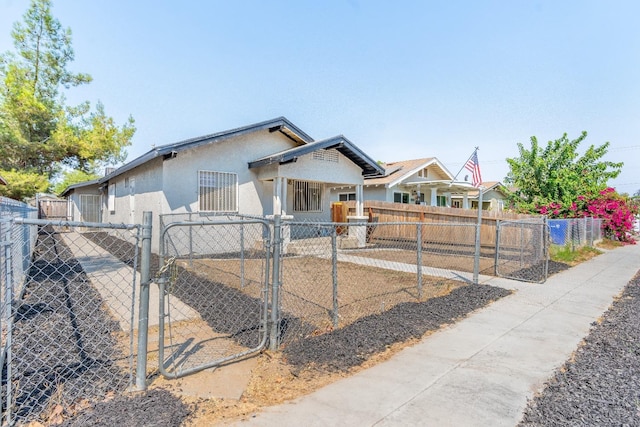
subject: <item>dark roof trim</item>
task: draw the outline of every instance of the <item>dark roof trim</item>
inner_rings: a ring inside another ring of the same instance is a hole
[[[98,178],[93,180],[74,184],[70,185],[64,189],[62,193],[61,192],[60,197],[63,197],[67,195],[71,190],[88,186],[99,184],[100,179]]]
[[[363,152],[344,136],[341,135],[293,148],[261,158],[249,163],[249,168],[255,168],[272,164],[282,164],[294,161],[299,157],[322,149],[330,149],[334,148],[361,168],[363,176],[376,176],[384,174],[384,169]]]
[[[7,181],[1,176],[0,177],[0,185],[8,185]]]
[[[100,179],[98,183],[103,183],[121,174],[137,167],[159,157],[166,158],[174,157],[181,151],[198,147],[204,145],[219,142],[231,138],[263,130],[279,131],[289,138],[299,143],[305,144],[313,142],[312,138],[284,117],[274,119],[238,128],[224,131],[212,134],[185,140],[175,143],[156,147],[145,154],[120,167],[110,174]]]

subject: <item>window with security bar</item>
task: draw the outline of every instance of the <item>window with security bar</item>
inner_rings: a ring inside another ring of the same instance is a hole
[[[199,211],[222,212],[237,212],[238,184],[237,173],[210,171],[199,171]]]
[[[294,207],[294,212],[322,212],[322,184],[318,182],[300,181],[294,181],[294,193],[293,197]]]

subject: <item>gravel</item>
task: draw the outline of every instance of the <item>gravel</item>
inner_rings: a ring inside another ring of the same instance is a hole
[[[529,402],[519,426],[640,426],[640,275],[637,275],[625,288],[620,298],[615,301],[603,317],[601,322],[594,322],[590,332],[571,360],[566,362],[545,385],[544,390]]]

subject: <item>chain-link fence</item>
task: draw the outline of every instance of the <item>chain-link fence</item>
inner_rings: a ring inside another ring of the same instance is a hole
[[[574,250],[586,246],[594,246],[594,244],[603,239],[602,224],[603,220],[589,217],[582,218],[556,219],[548,220],[551,244],[557,246],[568,247]]]
[[[406,222],[385,223],[371,222],[344,223],[296,221],[281,217],[261,218],[236,215],[185,214],[160,216],[160,229],[151,234],[151,216],[146,213],[144,225],[118,225],[46,221],[27,218],[23,214],[2,216],[2,324],[3,374],[2,403],[5,422],[38,420],[46,425],[60,408],[70,412],[129,388],[145,389],[147,378],[158,371],[168,378],[175,378],[244,357],[267,347],[288,349],[307,339],[357,326],[360,334],[385,334],[387,330],[367,329],[367,320],[383,314],[392,322],[402,321],[401,316],[418,316],[425,302],[439,300],[450,293],[473,289],[479,274],[496,274],[521,280],[538,281],[539,274],[545,275],[548,237],[544,221],[503,221],[496,228],[496,240],[482,246],[476,223]],[[151,254],[151,239],[158,239],[158,253]]]
[[[37,209],[23,203],[0,196],[0,241],[3,245],[0,249],[0,270],[4,269],[4,274],[0,274],[0,294],[3,301],[7,286],[11,286],[12,293],[20,293],[19,285],[24,283],[24,277],[29,266],[31,256],[37,237],[37,226],[16,226],[13,220],[17,218],[34,219],[38,216]]]
[[[497,276],[528,282],[544,282],[548,274],[549,243],[548,234],[548,227],[544,218],[536,219],[509,221],[498,221],[496,230],[495,272]]]
[[[162,265],[158,285],[165,302],[160,305],[159,346],[160,370],[166,377],[177,377],[222,364],[260,350],[265,346],[267,337],[268,291],[270,264],[270,226],[265,220],[241,220],[233,221],[180,222],[165,225],[161,237],[163,259],[159,261]]]
[[[122,392],[133,383],[134,363],[134,326],[137,322],[136,295],[138,252],[123,262],[104,249],[109,238],[132,242],[137,246],[140,239],[139,227],[82,224],[81,228],[74,223],[62,222],[55,223],[29,218],[8,218],[3,218],[3,230],[11,230],[11,236],[1,236],[7,250],[3,260],[2,331],[2,399],[3,421],[8,424],[36,421],[48,425],[55,422],[64,410],[67,416],[93,403]],[[35,235],[34,246],[27,245],[23,236]],[[14,273],[26,262],[22,278]]]
[[[345,327],[367,317],[386,312],[399,304],[420,302],[449,293],[453,289],[473,283],[476,226],[471,224],[411,223],[313,223],[284,221],[283,226],[283,255],[280,268],[279,321],[279,343],[286,346],[297,340]],[[481,266],[489,272],[493,265],[493,251],[483,249],[480,261]]]

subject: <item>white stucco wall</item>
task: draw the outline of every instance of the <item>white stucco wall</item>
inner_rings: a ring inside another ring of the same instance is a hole
[[[69,205],[70,212],[68,212],[71,221],[82,221],[80,210],[80,195],[101,195],[98,184],[89,186],[81,187],[73,189],[67,197],[70,201],[70,207]]]
[[[179,152],[177,156],[164,162],[163,174],[164,190],[167,197],[167,213],[198,212],[198,171],[209,171],[237,173],[239,190],[238,205],[238,212],[242,214],[255,215],[262,215],[265,206],[271,206],[271,187],[260,182],[256,171],[248,169],[248,163],[269,154],[291,148],[294,144],[283,135],[277,132],[262,131]],[[269,191],[265,193],[267,187]]]
[[[363,189],[364,195],[364,199],[366,200],[383,201],[387,201],[387,189],[382,185],[380,186],[365,186]],[[390,200],[393,201],[393,198]]]

